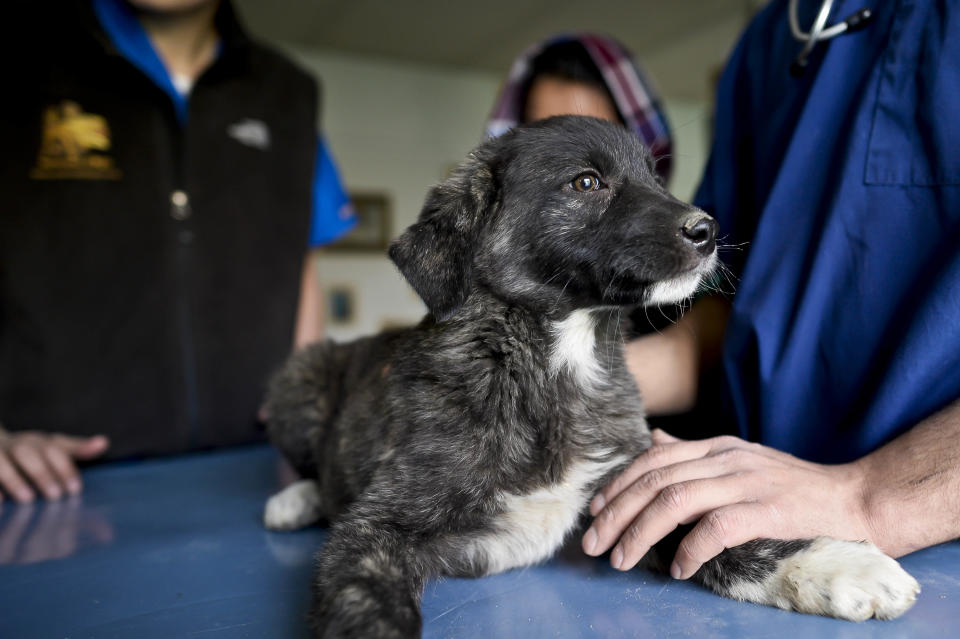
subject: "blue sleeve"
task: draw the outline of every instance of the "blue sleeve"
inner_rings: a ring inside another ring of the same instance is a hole
[[[309,237],[309,248],[315,248],[333,242],[347,233],[356,223],[356,216],[351,202],[342,185],[338,171],[328,150],[325,141],[321,136],[318,140],[314,169],[312,216]]]

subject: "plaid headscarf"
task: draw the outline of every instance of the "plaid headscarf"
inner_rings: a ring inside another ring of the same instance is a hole
[[[582,45],[601,74],[624,122],[650,150],[656,161],[656,170],[664,180],[668,180],[671,169],[671,137],[668,123],[659,97],[645,74],[629,52],[620,44],[611,38],[590,34],[566,34],[527,48],[514,62],[485,129],[487,137],[497,137],[519,123],[522,116],[521,110],[525,96],[521,94],[527,82],[532,60],[547,47],[565,42],[576,41]]]

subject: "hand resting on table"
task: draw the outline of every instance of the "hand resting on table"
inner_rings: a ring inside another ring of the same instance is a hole
[[[104,453],[109,446],[109,441],[105,436],[81,437],[38,431],[27,431],[9,432],[0,427],[0,501],[9,496],[19,503],[32,502],[38,493],[48,500],[57,500],[66,495],[78,494],[82,489],[82,482],[75,462],[93,459]]]

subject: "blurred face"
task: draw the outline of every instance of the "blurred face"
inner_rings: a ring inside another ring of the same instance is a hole
[[[580,115],[589,116],[620,123],[620,118],[616,108],[606,93],[589,85],[552,76],[541,76],[534,81],[528,93],[524,121],[530,122],[558,115]]]

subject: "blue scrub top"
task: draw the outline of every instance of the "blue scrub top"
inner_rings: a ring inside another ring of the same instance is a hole
[[[181,94],[175,87],[173,81],[138,20],[122,0],[94,0],[93,7],[98,19],[117,51],[141,71],[169,96],[174,106],[180,123],[185,125],[187,118],[188,95]],[[356,223],[356,216],[351,202],[343,186],[336,166],[323,137],[318,137],[314,166],[312,212],[308,243],[309,248],[315,248],[334,241],[348,232]]]
[[[719,83],[714,146],[695,202],[718,218],[723,244],[750,243],[741,251],[720,254],[740,276],[726,339],[723,360],[729,414],[745,437],[817,462],[844,462],[862,456],[960,397],[960,39],[960,2],[842,0],[835,3],[828,25],[866,5],[874,5],[875,18],[864,30],[818,45],[802,78],[791,77],[788,68],[802,46],[789,34],[787,0],[778,0],[758,14],[738,44]],[[808,30],[821,1],[801,1],[800,25]]]

